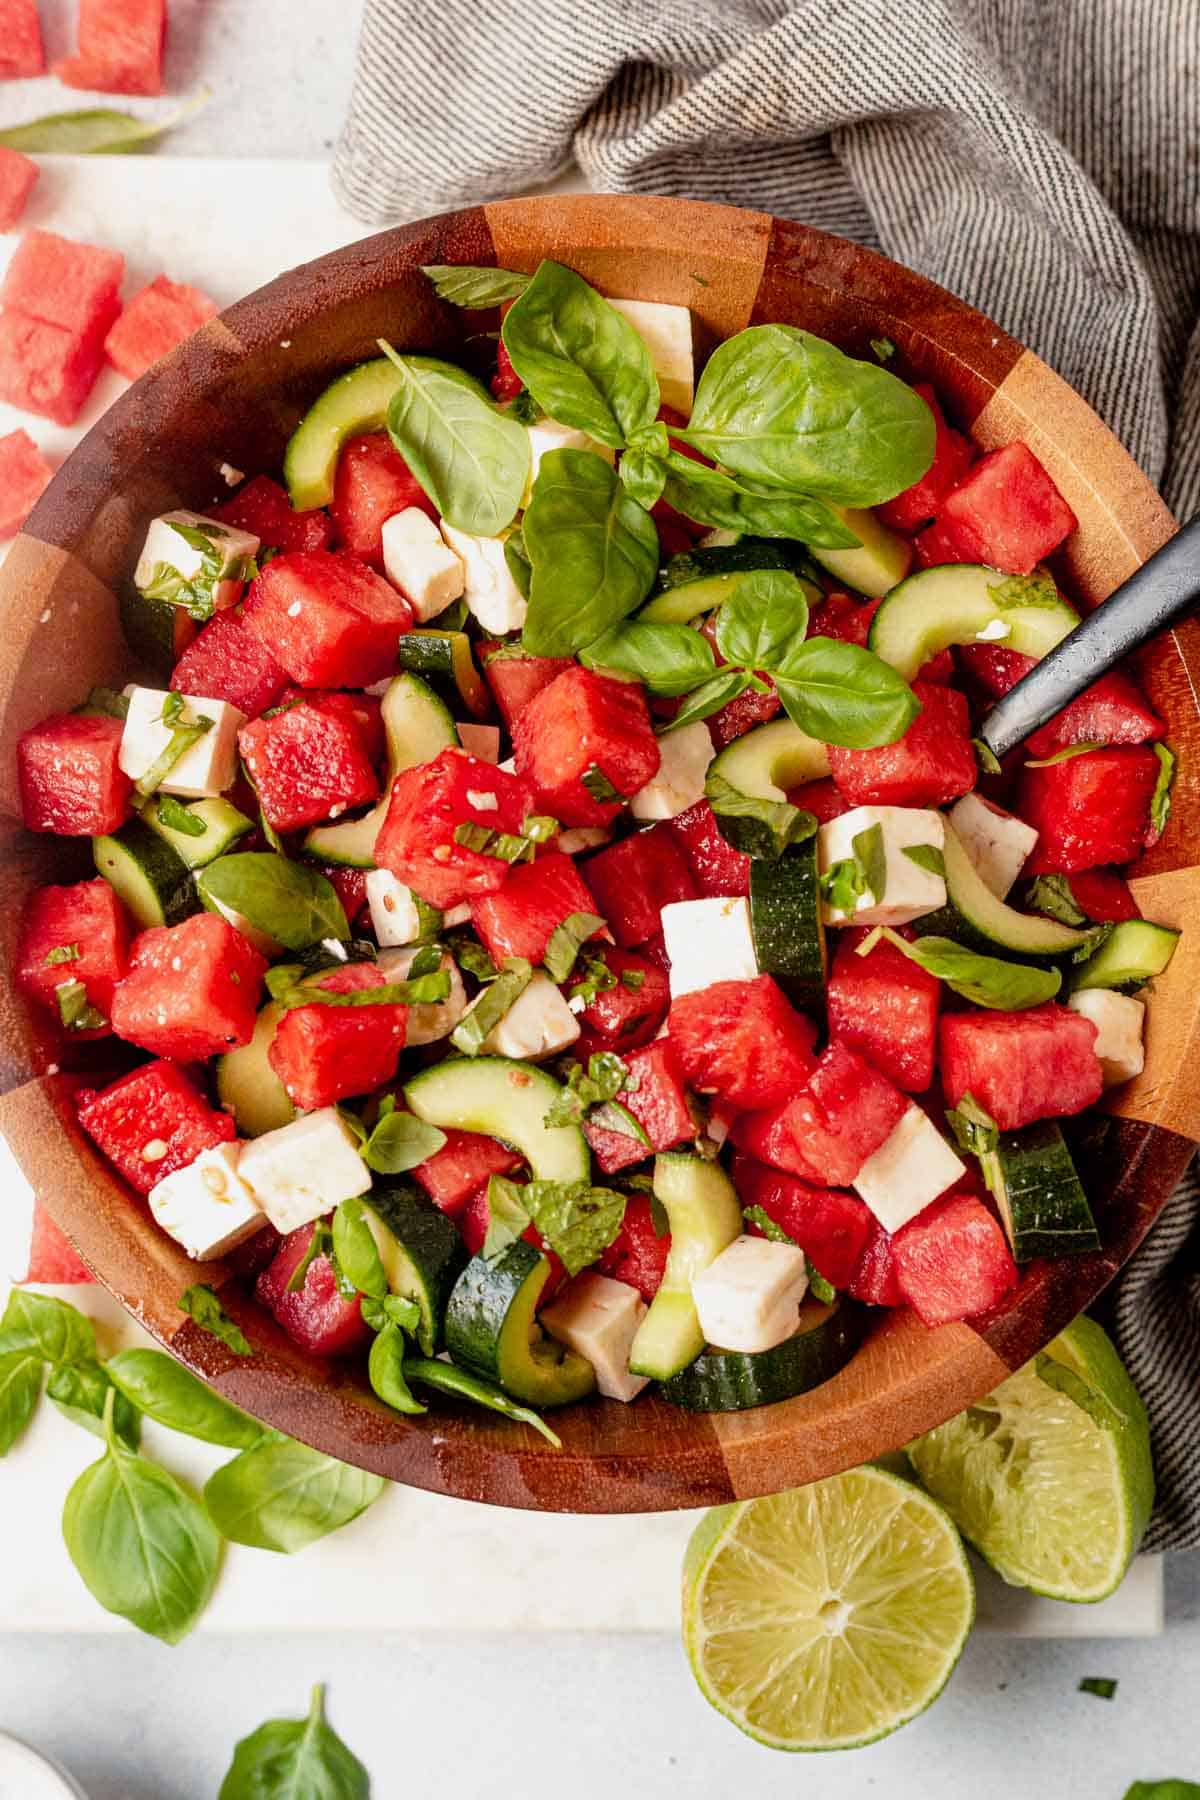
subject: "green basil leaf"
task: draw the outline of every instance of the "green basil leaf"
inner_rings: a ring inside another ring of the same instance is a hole
[[[871,506],[890,499],[924,475],[933,460],[936,426],[929,407],[914,390],[878,365],[851,359],[825,340],[792,326],[770,324],[750,327],[721,344],[709,360],[698,384],[690,422],[678,435],[741,476],[830,498],[846,505]]]
[[[140,152],[207,104],[212,94],[204,88],[173,112],[158,119],[147,119],[113,108],[90,108],[50,114],[0,131],[0,144],[28,154],[123,154]]]
[[[324,1715],[324,1687],[314,1686],[309,1715],[305,1721],[270,1720],[236,1745],[232,1763],[223,1781],[217,1800],[369,1800],[370,1784],[367,1770],[326,1722]]]
[[[532,965],[525,959],[507,957],[502,970],[480,994],[464,1014],[450,1037],[451,1044],[465,1055],[474,1056],[479,1054],[488,1035],[518,1000],[533,977]]]
[[[599,1129],[634,1139],[648,1151],[652,1148],[650,1138],[643,1125],[624,1103],[617,1101],[606,1101],[594,1106],[589,1115],[589,1123]]]
[[[1029,768],[1038,768],[1054,766],[1105,747],[1101,742],[1084,742],[1065,747],[1045,758],[1027,759],[1025,766]]]
[[[596,1261],[621,1230],[627,1196],[608,1189],[594,1187],[588,1182],[567,1183],[534,1179],[520,1190],[522,1202],[546,1243],[556,1252],[572,1276]]]
[[[364,1320],[373,1330],[380,1331],[388,1324],[397,1325],[402,1331],[416,1336],[421,1320],[420,1308],[415,1301],[390,1293],[381,1300],[364,1297],[361,1303],[361,1309]]]
[[[528,601],[531,589],[532,569],[525,547],[523,531],[519,525],[511,531],[504,541],[504,553],[506,565],[515,585],[524,599]]]
[[[463,309],[477,310],[494,308],[504,301],[518,297],[529,284],[531,278],[527,274],[491,266],[423,265],[422,272],[430,281],[440,299]]]
[[[495,980],[499,972],[484,946],[465,930],[448,932],[445,939],[446,945],[461,970],[482,983],[487,983]]]
[[[544,1114],[544,1123],[550,1127],[582,1123],[589,1108],[612,1101],[631,1084],[629,1065],[613,1052],[595,1052],[590,1057],[586,1070],[572,1058],[559,1068],[565,1085]],[[578,987],[572,990],[573,999],[580,991]]]
[[[75,709],[79,714],[107,716],[124,720],[128,716],[129,706],[129,696],[103,686],[98,686],[90,690],[87,701],[82,707]]]
[[[264,1427],[239,1410],[170,1355],[153,1349],[135,1348],[120,1352],[105,1365],[109,1380],[134,1408],[160,1425],[201,1441],[237,1449],[249,1448],[263,1439]]]
[[[668,473],[661,456],[641,449],[628,449],[622,454],[618,467],[618,476],[622,485],[631,498],[649,512],[661,497]]]
[[[527,388],[521,388],[513,398],[503,405],[507,415],[527,427],[541,422],[546,416]]]
[[[58,1298],[32,1293],[22,1289],[12,1289],[0,1324],[0,1357],[16,1351],[31,1351],[50,1364],[93,1362],[98,1358],[92,1322],[75,1308]]]
[[[702,634],[685,625],[631,620],[611,630],[580,651],[579,659],[588,669],[611,670],[636,676],[651,693],[673,697],[686,694],[713,676],[716,666],[711,645]]]
[[[385,1404],[402,1414],[421,1415],[429,1409],[413,1396],[404,1375],[405,1338],[399,1326],[389,1320],[378,1333],[371,1346],[368,1362],[368,1375],[372,1389]]]
[[[414,1005],[438,1003],[448,998],[451,985],[449,971],[440,971],[410,980],[382,984],[377,987],[336,992],[314,985],[278,980],[270,990],[277,1003],[287,1010],[303,1007],[363,1008],[384,1005]]]
[[[1159,1781],[1139,1781],[1132,1783],[1123,1800],[1200,1800],[1200,1784],[1178,1779],[1168,1779]]]
[[[852,857],[835,862],[819,878],[820,891],[829,908],[849,917],[856,912],[859,899],[866,893],[864,874],[858,859]],[[878,940],[871,938],[859,947],[859,954],[871,943]]]
[[[1075,901],[1068,877],[1058,874],[1038,876],[1030,885],[1026,898],[1027,905],[1034,911],[1077,929],[1087,923],[1087,916]]]
[[[525,1423],[538,1432],[556,1449],[562,1449],[561,1440],[536,1412],[512,1399],[499,1387],[481,1377],[473,1375],[451,1364],[420,1358],[408,1358],[405,1362],[405,1374],[408,1380],[432,1387],[455,1398],[467,1400],[518,1422]]]
[[[885,927],[884,935],[908,958],[945,982],[953,991],[976,1004],[993,1010],[1018,1011],[1044,1004],[1060,990],[1062,977],[1058,969],[1043,969],[976,953],[949,939],[931,935],[911,943]]]
[[[55,992],[61,1023],[67,1031],[99,1030],[108,1023],[101,1012],[90,1003],[84,983],[77,979],[70,979],[57,985]]]
[[[215,721],[208,715],[192,715],[182,708],[174,715],[180,721],[174,724],[168,742],[154,762],[135,783],[135,792],[144,798],[153,795],[181,758],[213,728]]]
[[[735,669],[722,669],[711,679],[705,682],[691,693],[673,719],[658,727],[658,735],[664,736],[688,724],[710,717],[751,686],[753,678],[749,670]]]
[[[351,1198],[341,1202],[333,1214],[332,1237],[334,1254],[345,1277],[356,1291],[376,1299],[383,1299],[390,1290],[377,1244],[365,1214],[362,1199]]]
[[[590,952],[585,949],[573,972],[572,998],[580,1000],[584,1007],[590,1006],[599,993],[610,991],[617,985],[617,977],[599,952]],[[645,981],[644,973],[639,971],[624,971],[621,978],[625,985],[634,987],[634,976],[638,988]]]
[[[198,873],[197,886],[202,901],[210,910],[231,909],[290,950],[301,951],[325,938],[348,939],[349,929],[341,902],[329,881],[315,869],[271,853],[244,852],[221,856]]]
[[[1112,1700],[1115,1696],[1118,1688],[1118,1682],[1117,1678],[1093,1677],[1083,1677],[1078,1684],[1078,1691],[1108,1700]]]
[[[895,354],[896,346],[888,337],[877,337],[869,340],[871,350],[880,363],[887,363]]]
[[[999,1129],[995,1121],[968,1091],[961,1098],[956,1108],[946,1110],[945,1115],[958,1147],[965,1152],[981,1157],[993,1154],[997,1151],[999,1142]]]
[[[941,877],[945,877],[945,862],[942,850],[935,845],[914,845],[902,847],[904,856],[918,867],[928,872]]]
[[[700,464],[674,450],[666,458],[668,471],[662,494],[669,504],[686,517],[719,528],[767,538],[792,539],[825,548],[853,548],[860,541],[823,500],[778,488],[758,490],[726,473]]]
[[[505,316],[501,336],[515,372],[550,418],[583,431],[616,450],[654,422],[661,399],[648,348],[632,325],[575,272],[553,261],[543,261],[531,282]]]
[[[986,589],[988,596],[1001,611],[1019,607],[1051,607],[1059,610],[1063,603],[1053,578],[1044,573],[1034,573],[1026,576],[1008,575]]]
[[[869,895],[873,904],[878,905],[883,901],[887,886],[887,861],[881,825],[877,824],[851,837],[851,845],[854,856],[862,872],[863,892]]]
[[[599,766],[591,763],[580,778],[582,784],[593,799],[599,804],[621,803],[625,798]]]
[[[753,858],[775,861],[792,845],[815,835],[818,823],[814,816],[785,802],[776,802],[742,793],[718,773],[710,773],[706,780],[705,792],[721,833],[736,849]]]
[[[604,927],[605,921],[601,916],[583,912],[571,914],[551,932],[543,958],[544,970],[557,985],[565,982],[571,974],[582,945]]]
[[[302,1256],[293,1269],[285,1286],[285,1293],[300,1293],[305,1287],[309,1270],[318,1258],[332,1259],[332,1232],[327,1220],[320,1219],[314,1225]],[[355,1116],[339,1108],[344,1119],[348,1122]],[[360,1121],[358,1129],[362,1130]]]
[[[615,471],[596,454],[575,450],[554,450],[543,456],[523,523],[523,537],[532,570],[529,604],[522,641],[529,655],[567,657],[589,644],[635,610],[649,594],[659,567],[659,540],[653,520],[621,487]]]
[[[105,1438],[105,1415],[110,1391],[114,1386],[104,1364],[94,1361],[60,1365],[51,1371],[46,1390],[48,1396],[64,1416],[101,1438]],[[112,1424],[115,1435],[130,1451],[137,1451],[140,1440],[140,1416],[134,1405],[118,1390],[112,1405]]]
[[[159,795],[155,807],[157,819],[163,827],[185,836],[196,837],[207,835],[208,827],[204,819],[171,795]]]
[[[254,1354],[253,1348],[237,1324],[229,1317],[213,1288],[207,1284],[193,1284],[182,1294],[177,1302],[179,1309],[189,1316],[200,1328],[216,1338],[240,1357]]]
[[[716,646],[727,663],[755,670],[777,671],[805,641],[809,612],[804,586],[789,571],[764,570],[746,573],[717,613]]]
[[[488,1226],[480,1254],[489,1262],[495,1261],[523,1236],[530,1223],[530,1215],[524,1204],[524,1186],[500,1176],[492,1175],[488,1183]]]
[[[388,409],[388,435],[440,513],[452,526],[476,536],[497,537],[512,520],[520,507],[529,476],[531,455],[527,428],[498,409],[478,381],[453,365],[428,356],[400,355],[381,340],[380,347],[394,364],[400,379]]]
[[[408,1171],[437,1153],[447,1141],[443,1132],[408,1113],[393,1111],[380,1119],[364,1145],[361,1152],[368,1167],[379,1173],[393,1175]]]
[[[41,1392],[43,1373],[43,1362],[40,1354],[34,1349],[16,1349],[0,1355],[0,1456],[6,1455],[21,1436],[33,1415]]]
[[[48,951],[43,960],[45,966],[56,966],[76,960],[80,958],[81,953],[79,944],[74,943],[55,946]]]
[[[985,774],[998,775],[1002,773],[1002,765],[989,744],[984,739],[976,737],[972,739],[972,745],[980,768]]]
[[[1156,742],[1153,747],[1160,766],[1155,788],[1151,800],[1150,813],[1152,828],[1156,836],[1161,836],[1166,827],[1171,808],[1173,783],[1175,778],[1177,758],[1165,744]]]
[[[775,682],[785,711],[801,730],[827,744],[864,749],[893,742],[903,736],[921,709],[908,684],[893,669],[863,647],[820,636],[810,638],[790,653]]]
[[[639,992],[645,983],[646,975],[644,971],[627,969],[622,971],[619,979],[621,984],[632,992]]]
[[[440,972],[443,952],[439,943],[423,944],[409,964],[407,980],[415,980]],[[386,1099],[395,1099],[389,1095]]]
[[[215,1472],[205,1487],[204,1496],[211,1517],[226,1539],[290,1555],[354,1520],[381,1495],[387,1485],[384,1479],[281,1435],[271,1434]]]

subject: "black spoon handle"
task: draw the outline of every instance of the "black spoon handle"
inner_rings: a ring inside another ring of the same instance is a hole
[[[983,721],[980,736],[998,758],[1012,750],[1104,674],[1158,634],[1178,624],[1200,604],[1200,515],[1190,521],[1002,698]]]

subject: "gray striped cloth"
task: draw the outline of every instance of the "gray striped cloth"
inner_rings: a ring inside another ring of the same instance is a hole
[[[976,305],[1040,354],[1088,398],[1183,517],[1200,507],[1200,6],[1196,0],[491,0],[442,0],[434,13],[420,0],[366,0],[357,76],[333,175],[341,199],[362,220],[377,225],[546,184],[575,160],[592,189],[694,197],[770,210],[877,247]],[[1160,1496],[1149,1547],[1200,1547],[1200,1186],[1189,1176],[1120,1284],[1114,1313],[1121,1350],[1153,1414]]]

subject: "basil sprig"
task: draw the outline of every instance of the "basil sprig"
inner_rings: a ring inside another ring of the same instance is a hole
[[[211,97],[209,90],[202,89],[172,113],[149,120],[115,108],[88,108],[49,114],[0,131],[0,144],[29,154],[126,154],[139,152],[206,104]]]
[[[930,934],[910,943],[890,928],[881,927],[882,935],[910,960],[945,982],[952,990],[977,1005],[993,1010],[1016,1011],[1032,1008],[1051,1000],[1061,987],[1062,975],[1058,969],[1044,969],[974,952],[947,938]],[[873,934],[859,948],[860,955],[872,944]]]
[[[367,1770],[326,1721],[324,1711],[324,1688],[320,1684],[313,1689],[309,1715],[303,1720],[270,1720],[236,1745],[232,1762],[221,1786],[217,1800],[269,1800],[273,1797],[295,1796],[297,1800],[369,1800],[370,1782]]]
[[[529,285],[531,277],[526,274],[497,267],[461,265],[423,265],[422,272],[430,281],[440,299],[466,310],[491,309],[508,300],[517,298]]]
[[[649,594],[658,570],[659,542],[654,520],[622,486],[615,471],[600,457],[588,451],[559,449],[543,456],[523,523],[523,544],[531,566],[528,612],[523,631],[523,647],[533,656],[568,656],[585,647],[635,610]]]
[[[400,354],[382,339],[379,345],[397,370],[398,384],[388,410],[388,434],[441,515],[453,526],[472,535],[499,536],[518,511],[528,482],[531,453],[526,428],[499,410],[479,383],[462,369],[430,356]]]

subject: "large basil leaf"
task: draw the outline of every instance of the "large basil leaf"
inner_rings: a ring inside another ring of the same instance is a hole
[[[110,1389],[114,1386],[108,1375],[107,1366],[94,1360],[60,1365],[52,1371],[47,1384],[47,1395],[65,1417],[102,1439],[105,1435],[105,1418]],[[128,1449],[135,1451],[139,1448],[141,1423],[138,1409],[118,1390],[112,1404],[113,1432]]]
[[[40,1396],[44,1364],[37,1351],[17,1349],[0,1356],[0,1456],[5,1455],[23,1433],[33,1414]]]
[[[514,369],[543,411],[555,421],[587,432],[602,443],[617,450],[653,424],[660,404],[659,388],[647,347],[632,325],[575,272],[553,261],[543,261],[531,282],[503,319],[502,338]]]
[[[199,1440],[236,1449],[247,1449],[262,1440],[264,1428],[223,1398],[171,1356],[156,1350],[138,1348],[121,1351],[105,1365],[109,1380],[132,1405],[156,1423]]]
[[[75,1308],[57,1298],[15,1289],[11,1293],[0,1323],[0,1357],[16,1351],[31,1351],[50,1364],[70,1363],[96,1359],[96,1342],[92,1322]]]
[[[283,1436],[269,1435],[221,1468],[208,1480],[203,1497],[213,1520],[226,1539],[290,1555],[356,1518],[385,1491],[385,1480]]]
[[[807,639],[787,656],[775,684],[788,717],[805,733],[827,744],[864,749],[893,742],[903,736],[921,709],[910,687],[895,670],[863,647],[824,637]]]
[[[441,265],[423,265],[422,272],[430,281],[440,299],[464,309],[489,309],[518,296],[529,284],[531,278],[526,274],[491,266]]]
[[[459,530],[479,536],[496,537],[514,518],[527,486],[530,468],[530,442],[525,427],[499,410],[479,383],[455,366],[427,356],[397,354],[384,345],[398,372],[398,384],[388,410],[388,430],[392,440],[443,517]]]
[[[531,656],[571,656],[634,611],[648,595],[658,569],[659,541],[654,521],[621,487],[614,469],[591,452],[564,449],[549,452],[542,460],[523,524],[524,542],[533,573],[522,645]]]
[[[267,1722],[236,1745],[233,1760],[220,1788],[218,1800],[369,1800],[370,1784],[367,1771],[324,1718],[324,1687],[315,1686],[307,1720],[276,1720]]]
[[[359,1292],[375,1299],[383,1299],[389,1291],[387,1278],[377,1244],[368,1222],[361,1199],[351,1198],[341,1202],[333,1217],[332,1234],[335,1260],[346,1280]]]
[[[408,1113],[392,1110],[382,1116],[361,1148],[363,1159],[372,1170],[385,1174],[399,1174],[415,1167],[437,1153],[447,1141],[443,1132]]]
[[[810,614],[805,589],[792,573],[779,570],[761,570],[744,574],[716,615],[716,646],[727,663],[751,669],[775,672],[783,665],[789,652],[803,644]]]
[[[715,674],[716,664],[710,644],[702,634],[685,625],[634,620],[614,628],[580,651],[580,659],[588,669],[610,669],[636,676],[652,693],[675,697],[689,692]]]
[[[947,938],[931,935],[910,943],[887,928],[883,933],[908,959],[945,982],[955,992],[977,1005],[993,1010],[1018,1011],[1038,1006],[1053,998],[1061,986],[1061,972],[976,953]]]
[[[852,360],[827,341],[795,327],[771,324],[748,328],[717,347],[699,382],[689,425],[677,434],[744,479],[821,495],[846,505],[869,506],[888,500],[918,480],[931,465],[936,429],[930,408],[911,388],[879,365]]]
[[[824,548],[848,548],[858,546],[859,540],[821,499],[777,489],[758,491],[726,474],[671,450],[666,460],[668,470],[662,494],[669,504],[688,518],[716,527],[767,538],[795,539]]]
[[[348,939],[349,929],[341,902],[329,881],[315,869],[267,852],[243,852],[221,856],[197,876],[197,890],[204,905],[211,911],[232,910],[290,950],[301,951],[325,938]]]

